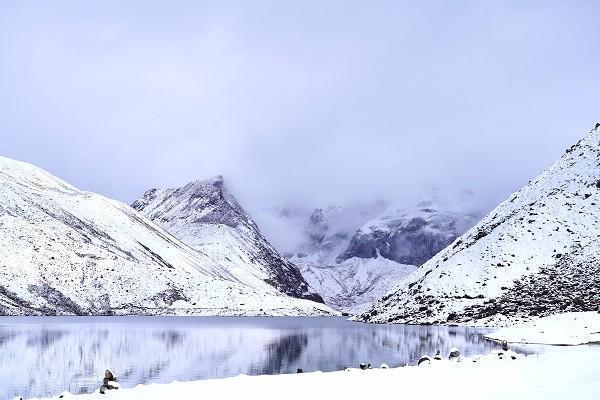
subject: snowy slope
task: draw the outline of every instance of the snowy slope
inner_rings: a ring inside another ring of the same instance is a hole
[[[81,191],[34,166],[0,157],[0,315],[73,314],[151,314],[244,315],[250,314],[301,315],[329,312],[327,308],[316,303],[288,298],[267,285],[261,290],[237,282],[231,272],[207,256],[188,247],[143,217],[126,205],[92,193]]]
[[[376,258],[359,258],[355,257],[333,265],[323,265],[299,259],[292,259],[298,266],[309,285],[324,297],[325,303],[338,310],[353,313],[359,313],[371,306],[373,302],[380,298],[404,278],[415,270],[416,266],[400,264],[380,256]]]
[[[311,289],[303,278],[296,266],[282,257],[263,236],[255,223],[226,189],[222,177],[218,176],[209,180],[192,182],[178,189],[152,189],[146,192],[143,197],[133,203],[132,207],[142,213],[170,233],[223,267],[238,281],[261,290],[267,290],[267,286],[272,285],[280,291],[294,297],[303,298],[322,302],[322,298]]]
[[[594,343],[599,345],[600,341],[600,312],[592,311],[587,312],[574,312],[559,314],[541,318],[527,323],[501,329],[501,330],[486,335],[486,337],[497,341],[505,340],[510,343],[527,343],[561,345],[577,345]]]
[[[561,311],[583,311],[595,309],[600,290],[599,250],[600,246],[600,123],[586,137],[566,151],[561,159],[500,205],[469,231],[426,263],[417,271],[360,317],[363,322],[452,322],[501,325],[539,315],[548,315]]]

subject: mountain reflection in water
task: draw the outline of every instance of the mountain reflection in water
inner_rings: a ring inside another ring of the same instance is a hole
[[[62,392],[85,393],[97,390],[105,368],[112,368],[125,388],[139,384],[217,378],[239,375],[293,373],[300,367],[306,372],[318,370],[331,371],[368,362],[376,366],[384,362],[391,366],[414,364],[422,354],[433,354],[440,349],[446,355],[454,345],[466,356],[487,352],[498,346],[482,337],[483,330],[474,328],[406,325],[371,325],[348,322],[341,318],[259,318],[127,317],[2,317],[0,323],[0,399],[6,398],[56,395]],[[535,348],[520,348],[524,352],[531,352]]]

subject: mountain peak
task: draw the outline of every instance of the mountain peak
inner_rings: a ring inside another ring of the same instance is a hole
[[[600,264],[600,240],[598,234],[600,228],[600,168],[600,125],[597,124],[584,138],[574,145],[555,163],[493,210],[476,225],[431,259],[360,318],[365,321],[422,323],[427,322],[455,322],[498,325],[510,323],[509,318],[527,318],[546,315],[558,311],[581,311],[594,306],[589,296],[600,295],[593,279],[576,279],[577,275],[586,276]],[[565,285],[562,279],[544,279],[548,276],[572,276],[573,285]],[[563,261],[565,258],[577,260],[577,272]],[[588,250],[581,256],[580,247]],[[573,296],[582,299],[574,303]]]
[[[225,265],[235,274],[237,279],[252,285],[259,283],[270,285],[291,296],[323,301],[308,286],[295,266],[281,256],[262,235],[256,224],[232,195],[227,192],[223,186],[223,177],[219,175],[209,179],[191,182],[181,188],[149,191],[144,196],[133,203],[132,207],[141,212],[183,242]]]
[[[220,174],[204,180],[197,180],[189,183],[185,186],[191,185],[189,186],[215,186],[221,188],[224,184],[224,180],[223,176]]]
[[[134,314],[221,315],[301,314],[330,313],[327,307],[290,298],[261,280],[254,286],[243,282],[228,269],[229,265],[187,246],[124,204],[90,192],[81,191],[35,166],[0,157],[0,252],[2,259],[0,274],[0,315],[59,315],[68,314],[89,315]],[[144,204],[170,192],[155,189],[145,193]]]

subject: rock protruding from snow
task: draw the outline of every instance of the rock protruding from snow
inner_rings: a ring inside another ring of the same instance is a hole
[[[192,315],[302,315],[332,313],[327,307],[313,302],[290,298],[268,285],[258,288],[241,283],[227,268],[208,256],[189,247],[126,205],[93,193],[81,191],[40,169],[28,164],[0,157],[0,315],[58,315],[165,314]]]
[[[598,263],[600,259],[600,124],[596,126],[586,137],[568,149],[561,159],[500,205],[474,227],[430,260],[358,319],[371,322],[424,323],[455,323],[503,325],[534,316],[547,315],[566,310],[595,310],[600,288],[598,274]]]
[[[120,385],[117,381],[117,379],[110,370],[106,370],[104,375],[103,382],[103,383],[99,390],[99,393],[104,394],[111,390],[115,390],[120,388]]]
[[[152,189],[146,192],[143,197],[133,203],[132,207],[142,213],[171,234],[224,267],[235,279],[250,286],[264,290],[265,283],[290,296],[322,302],[322,298],[309,287],[296,266],[282,257],[263,236],[256,224],[226,189],[222,177],[218,176],[209,180],[192,182],[180,188],[174,189]]]

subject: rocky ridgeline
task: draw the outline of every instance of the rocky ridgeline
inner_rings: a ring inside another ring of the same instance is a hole
[[[133,208],[141,213],[183,242],[216,260],[230,271],[242,271],[232,278],[255,288],[257,280],[264,281],[281,292],[293,297],[311,300],[322,303],[323,299],[309,287],[297,267],[280,255],[262,234],[256,224],[226,188],[222,177],[218,176],[207,180],[191,182],[177,189],[151,189],[145,192],[143,196],[132,204]]]
[[[421,265],[447,246],[479,220],[477,216],[438,210],[434,207],[424,207],[412,210],[400,210],[395,213],[389,213],[382,217],[366,224],[354,234],[346,250],[337,259],[341,261],[354,257],[365,258],[375,258],[379,255],[402,264],[415,265]]]

